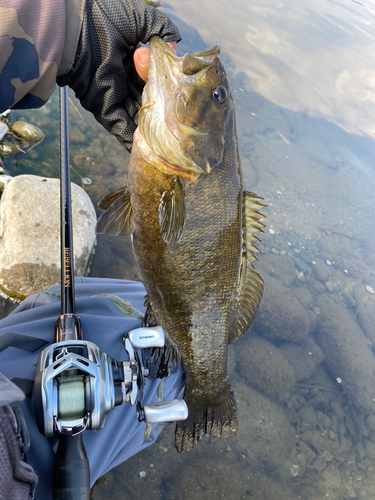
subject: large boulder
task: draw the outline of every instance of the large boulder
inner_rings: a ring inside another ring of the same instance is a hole
[[[375,413],[375,360],[372,349],[372,343],[365,335],[359,326],[353,313],[345,307],[338,297],[332,297],[327,294],[322,294],[317,301],[317,305],[320,309],[319,324],[316,335],[317,343],[324,353],[326,366],[333,380],[340,379],[343,391],[349,402],[372,413]]]
[[[253,324],[253,330],[267,339],[272,341],[287,341],[299,343],[307,340],[310,325],[306,311],[301,303],[290,290],[273,277],[264,274],[262,275],[265,285],[261,303]]]
[[[0,293],[11,298],[20,300],[26,296],[45,287],[60,283],[60,180],[30,175],[21,175],[14,178],[6,185],[0,200]],[[72,207],[75,275],[86,275],[95,242],[95,233],[96,215],[92,202],[83,189],[72,183]]]
[[[239,372],[246,382],[254,388],[267,395],[279,394],[283,392],[291,390],[295,383],[295,374],[292,366],[283,356],[280,350],[276,346],[264,339],[252,335],[243,342],[241,348],[238,353],[238,362]]]

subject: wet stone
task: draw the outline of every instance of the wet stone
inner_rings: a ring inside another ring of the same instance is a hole
[[[300,345],[292,343],[283,343],[280,347],[280,352],[284,357],[292,366],[294,370],[296,381],[307,379],[313,374],[317,367],[324,359],[324,354],[310,337],[308,340]]]
[[[296,270],[293,262],[291,258],[285,255],[267,254],[268,255],[263,255],[257,267],[261,273],[264,272],[281,282],[285,286],[289,286],[293,283],[296,278]]]
[[[329,416],[319,411],[317,411],[316,414],[318,425],[322,431],[330,428],[331,424],[331,420],[330,420]]]
[[[247,383],[266,394],[277,394],[291,389],[295,382],[294,371],[291,365],[285,359],[280,352],[278,348],[269,342],[256,336],[247,338],[246,344],[239,353],[239,362],[238,364],[240,373]]]
[[[366,421],[366,425],[370,431],[375,431],[375,415],[373,414],[371,414],[367,416]]]
[[[312,266],[312,269],[315,276],[317,280],[321,281],[322,283],[326,283],[333,274],[333,270],[331,265],[327,265],[327,263],[320,260],[316,260],[316,265]]]
[[[316,454],[304,441],[300,440],[298,444],[299,449],[300,449],[304,456],[305,457],[306,465],[310,465],[316,458]]]
[[[0,277],[1,291],[12,298],[17,298],[14,293],[28,295],[48,286],[60,283],[60,209],[59,180],[31,175],[21,175],[14,178],[6,186],[0,201]],[[74,236],[74,256],[75,274],[82,276],[86,274],[95,240],[95,231],[96,217],[94,208],[88,196],[79,186],[72,184],[72,212]]]
[[[238,405],[238,413],[241,424],[239,428],[237,436],[233,439],[233,446],[236,446],[236,441],[241,443],[242,447],[246,447],[249,453],[249,460],[254,467],[277,468],[281,473],[285,472],[289,476],[290,459],[291,453],[295,448],[295,431],[288,421],[282,408],[271,401],[260,393],[244,384],[240,383],[236,387],[236,397]]]
[[[265,285],[262,300],[252,328],[261,335],[270,340],[283,340],[293,342],[301,342],[307,339],[309,328],[309,322],[305,311],[302,305],[292,292],[275,279],[267,275],[263,274]]]
[[[315,413],[314,409],[310,407],[305,407],[307,408],[303,408],[300,412],[301,420],[301,430],[308,429],[312,429],[316,427],[318,423]]]
[[[375,460],[375,443],[372,442],[372,441],[366,439],[363,442],[366,454],[367,457],[372,460]]]
[[[342,379],[342,388],[349,403],[354,404],[372,413],[375,409],[375,365],[373,353],[368,340],[359,326],[354,315],[346,309],[339,298],[332,298],[327,294],[323,294],[318,297],[317,305],[321,310],[316,338],[319,346],[326,355],[325,362],[333,381],[338,377]]]

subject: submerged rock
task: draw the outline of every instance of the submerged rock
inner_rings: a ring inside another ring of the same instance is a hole
[[[271,253],[262,256],[257,267],[262,275],[263,271],[264,272],[278,280],[285,286],[291,286],[295,279],[296,279],[297,273],[292,259],[286,255],[279,255]]]
[[[324,359],[324,355],[320,348],[315,343],[311,338],[299,345],[292,343],[283,343],[280,347],[281,354],[290,364],[293,367],[296,381],[307,379],[312,375],[316,368]]]
[[[255,390],[239,382],[235,388],[235,393],[238,406],[239,422],[241,422],[237,436],[233,438],[233,442],[239,440],[243,450],[247,449],[248,459],[252,465],[260,467],[269,472],[274,472],[278,475],[288,477],[291,457],[295,449],[295,430],[290,424],[282,408]]]
[[[355,290],[355,297],[357,305],[356,308],[356,312],[358,319],[358,321],[364,332],[371,342],[375,351],[375,330],[374,326],[375,320],[375,295],[368,292],[365,286],[361,284],[361,286],[357,286]]]
[[[327,294],[323,294],[318,298],[317,305],[321,311],[317,333],[317,341],[325,356],[325,363],[333,380],[340,379],[343,390],[349,402],[374,413],[375,409],[375,359],[373,355],[370,342],[361,329],[352,313],[346,309],[339,299],[334,299]]]
[[[263,297],[258,312],[254,321],[253,329],[266,338],[273,340],[282,340],[294,342],[301,342],[307,339],[309,328],[309,321],[305,310],[301,303],[290,290],[285,287],[277,280],[267,275],[263,274],[265,283]]]
[[[30,175],[21,175],[16,177],[7,184],[0,200],[0,286],[2,294],[14,298],[19,299],[45,287],[60,283],[60,184],[59,180]],[[72,184],[72,211],[74,235],[74,258],[75,274],[81,276],[86,274],[95,241],[95,231],[96,217],[94,208],[88,196],[79,186]]]
[[[295,382],[294,370],[290,363],[283,357],[279,349],[269,342],[256,336],[248,338],[242,345],[238,355],[239,362],[238,364],[240,373],[246,382],[256,389],[268,395],[274,394],[278,394],[284,391],[289,391],[293,386]]]

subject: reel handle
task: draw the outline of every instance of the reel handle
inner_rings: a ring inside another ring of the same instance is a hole
[[[82,439],[82,433],[74,436],[60,434],[58,447],[53,466],[53,481],[52,494],[53,500],[90,500],[90,475],[89,464],[83,444]]]

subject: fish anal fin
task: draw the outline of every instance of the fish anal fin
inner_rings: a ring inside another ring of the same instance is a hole
[[[96,233],[101,234],[105,234],[115,236],[128,234],[132,233],[134,229],[132,223],[132,209],[130,199],[130,193],[127,190],[117,197],[117,198],[101,216],[98,221],[96,227]],[[106,206],[106,202],[103,206]]]
[[[237,407],[233,392],[229,385],[229,390],[224,396],[213,402],[197,401],[191,400],[188,395],[184,398],[188,407],[188,418],[184,421],[178,422],[176,426],[175,439],[175,445],[178,452],[183,453],[189,451],[207,434],[217,438],[224,439],[230,438],[236,435],[237,431]]]
[[[159,205],[159,226],[160,234],[165,243],[169,244],[178,243],[180,240],[183,234],[185,223],[185,199],[183,189],[178,178],[176,176],[171,184],[170,188],[162,193]]]
[[[253,265],[253,262],[257,260],[255,254],[260,251],[253,243],[261,241],[254,233],[259,232],[264,225],[258,221],[265,216],[259,210],[266,206],[259,201],[263,199],[252,193],[244,192],[243,199],[243,226],[245,250],[243,254],[242,281],[239,298],[238,296],[233,324],[228,336],[228,343],[233,343],[244,335],[251,325],[253,321],[259,306],[263,291],[263,280]]]

